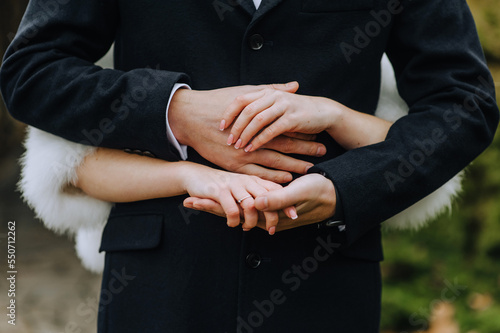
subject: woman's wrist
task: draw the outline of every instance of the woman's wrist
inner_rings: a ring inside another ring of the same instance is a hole
[[[323,107],[327,116],[327,127],[325,130],[331,137],[335,139],[339,132],[338,129],[342,128],[345,117],[348,116],[347,113],[349,109],[343,105],[335,101],[330,99],[324,98],[325,102]]]

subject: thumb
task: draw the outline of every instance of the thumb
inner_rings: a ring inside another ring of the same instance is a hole
[[[276,90],[285,91],[285,92],[294,93],[298,90],[299,86],[299,83],[296,81],[292,81],[285,84],[274,84],[268,85],[272,88]]]
[[[284,188],[270,191],[256,197],[254,203],[256,209],[262,211],[276,211],[281,210],[288,207],[296,205],[298,200],[294,197],[292,191],[288,186]]]

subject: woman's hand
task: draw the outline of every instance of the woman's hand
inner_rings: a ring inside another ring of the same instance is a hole
[[[325,131],[344,148],[348,150],[380,142],[384,140],[392,123],[374,116],[356,111],[328,98],[300,95],[294,94],[298,86],[297,82],[287,83],[289,90],[284,91],[268,88],[242,95],[238,97],[229,105],[224,114],[219,129],[224,130],[233,124],[226,142],[238,149],[243,147],[246,152],[251,152],[263,147],[270,141],[280,135],[285,135],[298,137],[315,134]],[[317,156],[323,155],[326,151],[324,147],[318,147]]]
[[[285,133],[317,134],[332,127],[341,113],[340,104],[329,99],[295,94],[298,87],[298,82],[291,82],[286,85],[295,87],[288,91],[282,91],[270,88],[248,93],[238,97],[229,105],[224,114],[219,129],[224,130],[234,122],[227,141],[228,145],[235,144],[236,149],[245,147],[245,151],[250,152],[258,149],[274,138]],[[325,153],[317,151],[317,156]]]
[[[336,198],[335,189],[332,182],[328,179],[318,174],[310,174],[301,177],[295,180],[286,187],[264,192],[255,198],[254,205],[261,213],[277,212],[292,205],[297,207],[297,213],[299,217],[296,219],[291,219],[284,214],[279,213],[279,222],[275,231],[280,231],[298,227],[322,221],[334,215],[336,207]],[[220,204],[213,200],[207,198],[189,197],[184,202],[185,207],[207,212],[221,216],[225,216],[224,210]],[[264,229],[265,224],[264,219],[260,219],[256,226]]]
[[[201,165],[190,163],[183,169],[183,175],[180,175],[184,181],[184,187],[190,196],[212,201],[220,207],[222,215],[226,217],[228,226],[235,227],[240,224],[240,211],[241,209],[244,220],[242,227],[245,230],[249,230],[257,225],[259,218],[259,214],[254,205],[254,198],[267,192],[283,188],[278,184],[264,180],[258,177],[227,172],[214,169]],[[276,227],[279,221],[278,212],[276,211],[263,212],[265,223],[265,228],[271,235],[275,233]],[[283,212],[291,219],[297,218],[297,213],[294,206],[283,207]],[[195,208],[187,205],[188,208]]]

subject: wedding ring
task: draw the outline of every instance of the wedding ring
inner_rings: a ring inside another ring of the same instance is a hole
[[[248,195],[238,200],[238,203],[240,203],[244,200],[248,198],[251,198],[252,196],[253,195]]]

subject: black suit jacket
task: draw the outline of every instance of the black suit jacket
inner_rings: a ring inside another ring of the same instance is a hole
[[[345,152],[325,134],[319,137],[327,146],[329,153],[322,159],[310,159],[316,163],[315,171],[323,171],[333,181],[340,196],[347,225],[345,237],[337,238],[342,245],[339,251],[346,256],[376,261],[381,260],[380,223],[409,206],[436,189],[462,169],[490,144],[498,123],[498,111],[495,101],[493,82],[485,62],[471,15],[465,0],[350,0],[265,0],[256,12],[250,0],[233,1],[57,0],[51,2],[32,0],[18,32],[6,55],[0,75],[2,92],[10,112],[19,120],[73,141],[113,148],[147,150],[166,160],[178,160],[179,156],[167,140],[165,126],[165,108],[173,85],[178,82],[188,83],[193,89],[211,89],[237,85],[299,81],[301,94],[324,96],[338,101],[356,110],[370,114],[375,111],[380,85],[380,59],[385,51],[394,65],[400,95],[410,106],[410,114],[392,125],[385,142]],[[167,219],[182,220],[181,197],[152,202],[117,205],[112,216],[133,216],[137,210],[157,213]],[[155,223],[148,223],[150,232],[121,234],[119,238],[110,226],[103,239],[103,249],[111,251],[150,247],[157,243],[150,236],[158,231]],[[115,70],[104,70],[92,64],[106,53],[115,41]],[[201,213],[204,220],[224,225],[221,219]],[[191,150],[190,160],[209,164]],[[282,232],[283,237],[297,237],[296,231]],[[334,235],[335,231],[321,231],[323,236]]]
[[[108,0],[94,1],[60,0],[46,4],[42,1],[31,1],[18,33],[6,54],[0,77],[2,92],[10,112],[21,121],[74,141],[121,149],[127,148],[147,150],[164,159],[176,161],[179,157],[166,138],[164,117],[167,100],[174,82],[187,82],[194,89],[209,89],[245,84],[257,84],[298,80],[301,86],[299,93],[329,97],[361,112],[374,113],[379,90],[380,58],[385,51],[394,65],[400,94],[410,106],[410,115],[396,122],[384,142],[344,153],[330,140],[323,136],[330,153],[317,165],[334,183],[342,199],[349,243],[437,188],[463,168],[491,143],[498,121],[493,82],[485,63],[472,18],[465,1],[424,0],[420,1],[354,0],[350,1],[292,0],[267,0],[256,13],[251,0],[235,2],[217,1],[130,1]],[[115,70],[103,70],[93,65],[109,48],[115,42]],[[260,50],[251,49],[257,34],[263,41]]]

